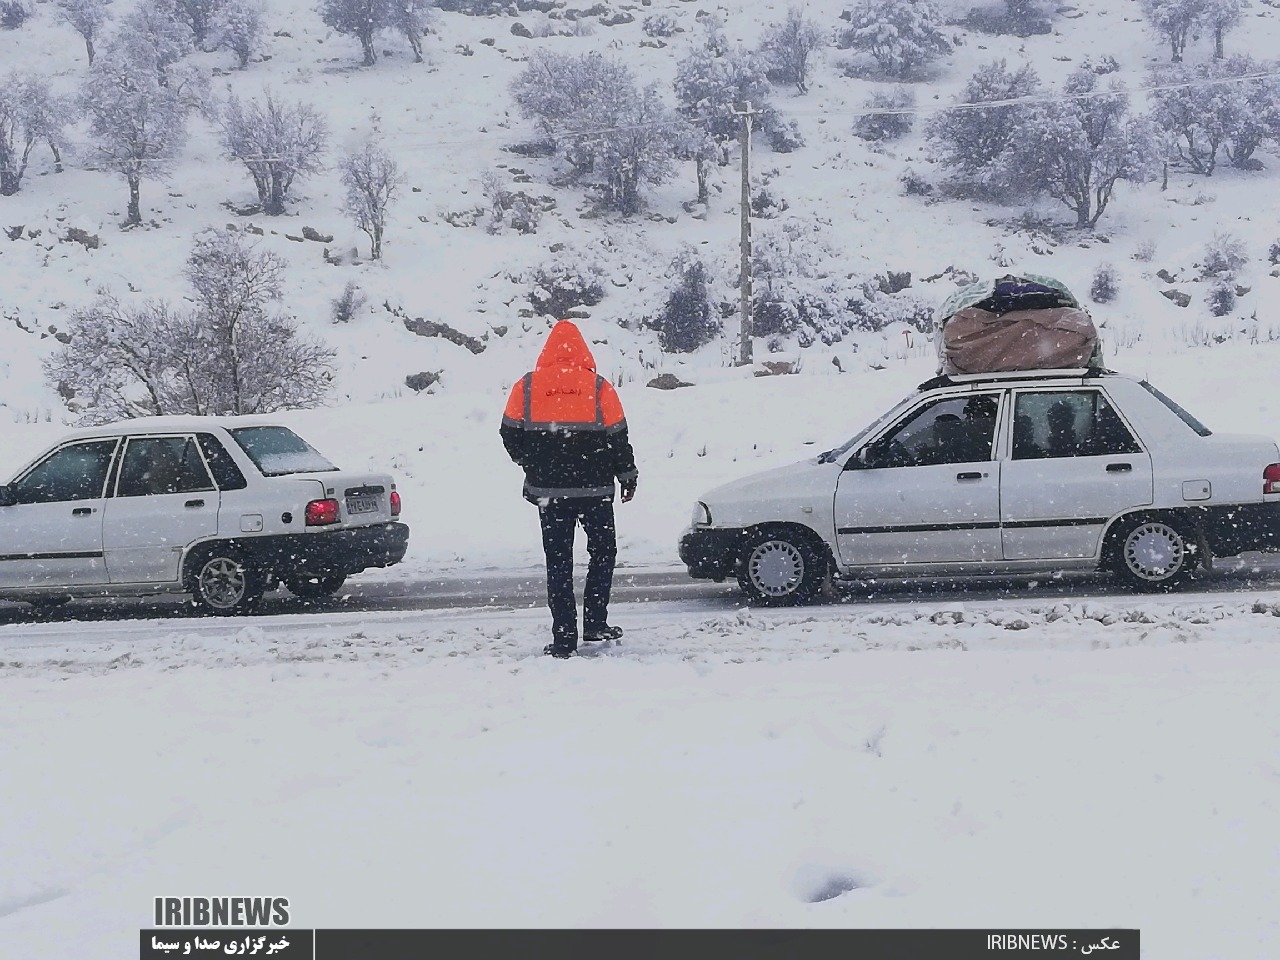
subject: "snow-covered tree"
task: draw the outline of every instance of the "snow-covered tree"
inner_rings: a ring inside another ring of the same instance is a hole
[[[371,258],[380,260],[388,210],[404,180],[397,163],[383,147],[376,134],[366,141],[360,149],[345,156],[340,162],[341,180],[346,190],[345,207],[359,229],[369,236],[371,243]]]
[[[850,27],[845,31],[843,41],[845,46],[868,52],[872,55],[885,73],[904,79],[912,78],[926,63],[951,52],[951,46],[941,31],[942,18],[931,0],[865,0],[849,12]]]
[[[403,34],[411,45],[416,60],[421,61],[421,39],[437,0],[319,0],[319,11],[323,22],[340,34],[352,36],[360,41],[364,56],[364,65],[371,66],[377,61],[377,54],[374,39],[378,32],[385,29],[395,30]]]
[[[623,64],[595,53],[578,56],[539,53],[530,58],[530,64],[514,80],[511,89],[522,114],[537,121],[543,134],[554,143],[569,163],[598,187],[607,206],[629,215],[638,209],[640,184],[661,182],[669,176],[687,133],[681,117],[664,105],[654,86],[640,91],[632,74]]]
[[[1160,36],[1170,44],[1173,62],[1181,62],[1189,35],[1204,14],[1205,0],[1140,0],[1144,14],[1152,27]]]
[[[1078,227],[1093,227],[1110,203],[1117,181],[1144,182],[1153,178],[1159,155],[1156,136],[1147,120],[1128,117],[1128,97],[1118,83],[1105,92],[1097,90],[1098,77],[1085,67],[1069,75],[1062,90],[1065,100],[1037,105],[1027,116],[1001,161],[1009,166],[1011,179],[1048,194],[1076,213]]]
[[[776,74],[788,82],[795,83],[800,94],[807,92],[807,81],[813,55],[826,44],[825,32],[806,16],[804,10],[798,7],[790,7],[782,23],[773,25],[765,32],[760,49],[771,65]]]
[[[1246,170],[1257,164],[1252,158],[1257,148],[1267,141],[1280,142],[1280,83],[1273,79],[1252,79],[1239,81],[1235,86],[1240,105],[1236,121],[1222,144],[1232,165]],[[1226,60],[1225,67],[1228,76],[1242,77],[1273,73],[1276,66],[1255,61],[1251,58],[1240,56]]]
[[[48,83],[44,78],[33,75],[21,75],[15,72],[0,80],[0,196],[9,196],[18,192],[32,152],[36,144],[42,141],[48,144],[59,164],[64,128],[71,121],[72,105],[51,93]]]
[[[195,40],[190,26],[184,22],[178,10],[175,0],[143,0],[135,9],[121,20],[119,27],[111,42],[113,46],[140,48],[134,51],[133,56],[151,59],[163,82],[167,82],[167,78],[173,66],[195,50]]]
[[[141,223],[140,188],[143,179],[165,178],[169,173],[171,163],[186,140],[186,118],[190,106],[182,84],[164,82],[152,49],[144,44],[112,43],[91,67],[81,93],[81,104],[88,121],[97,162],[123,175],[130,189],[126,225]]]
[[[209,413],[239,415],[318,406],[330,389],[332,350],[300,334],[293,322],[270,311],[270,306],[281,299],[284,260],[249,243],[239,234],[208,231],[197,238],[187,264],[187,277],[194,291],[197,307],[195,319],[208,349],[186,377],[199,389]]]
[[[237,56],[240,69],[247,68],[250,57],[261,48],[265,30],[263,5],[260,0],[223,0],[214,15],[211,25],[212,35],[218,47],[230,50]]]
[[[318,406],[329,392],[334,352],[318,341],[300,334],[294,322],[271,311],[271,305],[280,299],[283,262],[273,254],[255,249],[237,234],[208,233],[197,239],[186,269],[194,290],[195,310],[182,310],[156,301],[132,307],[107,294],[73,314],[67,332],[71,339],[44,363],[46,377],[53,385],[71,390],[83,423],[153,415],[239,415]]]
[[[435,0],[389,0],[388,9],[389,18],[387,26],[402,33],[410,44],[416,62],[422,62],[422,38],[434,16]]]
[[[1225,82],[1229,70],[1221,61],[1162,70],[1155,77],[1161,84],[1187,84],[1152,91],[1152,116],[1157,125],[1170,136],[1171,142],[1179,157],[1196,173],[1211,176],[1215,168],[1219,149],[1244,122],[1245,103],[1239,83]]]
[[[112,0],[57,0],[59,16],[83,38],[86,48],[89,64],[92,65],[95,55],[95,41],[100,35],[103,27],[109,18],[108,7]]]
[[[1245,8],[1249,6],[1249,0],[1202,0],[1203,6],[1202,22],[1211,30],[1214,40],[1214,59],[1224,59],[1224,37],[1227,32],[1239,24],[1243,17]]]
[[[874,92],[864,103],[864,108],[871,111],[855,119],[853,131],[857,136],[870,141],[886,141],[900,138],[911,132],[915,120],[916,95],[910,88],[899,86],[887,91]]]
[[[686,158],[694,160],[698,186],[698,201],[705,204],[708,200],[709,165],[717,159],[726,163],[725,145],[737,137],[741,121],[734,113],[734,105],[745,102],[768,117],[773,111],[769,103],[771,92],[762,56],[740,47],[731,47],[713,24],[702,41],[677,62],[675,88],[678,110],[690,125],[680,153]]]
[[[957,100],[954,108],[944,111],[928,123],[927,134],[937,159],[972,183],[998,193],[1008,185],[1000,182],[1001,169],[998,162],[1026,122],[1032,106],[1015,104],[987,107],[971,105],[1033,97],[1039,91],[1040,81],[1034,69],[1028,63],[1011,72],[1003,59],[983,66],[972,75]]]
[[[204,49],[211,33],[216,16],[224,0],[174,0],[172,9],[176,15],[191,31],[195,45]]]
[[[233,95],[227,101],[221,113],[222,141],[230,155],[245,165],[253,180],[264,214],[282,215],[294,182],[317,172],[322,167],[321,159],[328,142],[327,127],[322,117],[309,105],[282,103],[268,91],[262,101],[252,100],[243,102]]]

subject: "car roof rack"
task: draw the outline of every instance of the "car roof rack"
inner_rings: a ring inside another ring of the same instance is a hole
[[[1080,368],[1009,371],[969,374],[940,374],[920,384],[917,389],[921,391],[948,386],[999,382],[1015,380],[1028,380],[1095,377],[1114,373],[1104,367],[1095,366]]]

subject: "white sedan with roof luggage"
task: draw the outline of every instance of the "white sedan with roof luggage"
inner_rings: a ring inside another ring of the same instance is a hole
[[[337,592],[350,574],[399,562],[405,554],[410,530],[400,519],[401,499],[390,474],[342,471],[291,430],[275,423],[232,418],[143,418],[79,431],[40,455],[0,488],[0,597],[49,606],[82,596],[190,593],[205,610],[223,615],[251,611],[265,592],[281,583],[301,597],[320,598]]]
[[[1280,548],[1280,451],[1272,438],[1215,434],[1145,380],[1097,369],[940,376],[926,383],[851,440],[812,459],[720,486],[701,497],[679,545],[680,556],[694,578],[736,579],[749,597],[766,604],[795,603],[817,594],[829,575],[853,579],[884,576],[1046,573],[1100,569],[1113,572],[1138,589],[1164,589],[1176,586],[1213,557]]]

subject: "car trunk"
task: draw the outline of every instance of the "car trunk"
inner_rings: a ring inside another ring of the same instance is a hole
[[[332,471],[312,474],[295,475],[295,479],[315,480],[323,486],[325,496],[337,500],[339,504],[339,523],[310,528],[319,531],[364,526],[389,522],[394,519],[391,510],[390,498],[393,487],[391,475],[381,473],[367,473],[351,471]]]

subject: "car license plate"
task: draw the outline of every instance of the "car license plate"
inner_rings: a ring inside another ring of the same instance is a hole
[[[374,496],[352,496],[346,498],[347,510],[349,515],[364,514],[375,512],[379,509],[378,498]]]

